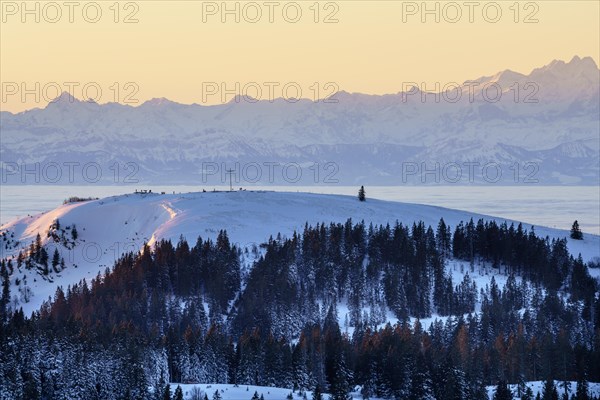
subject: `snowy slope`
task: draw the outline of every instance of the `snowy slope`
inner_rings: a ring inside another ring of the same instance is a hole
[[[191,384],[179,384],[174,383],[170,385],[172,394],[178,385],[182,388],[185,398],[191,395],[192,388],[196,387],[211,398],[215,391],[220,391],[223,400],[250,400],[255,392],[263,396],[265,400],[285,400],[288,395],[293,390],[285,388],[261,387],[262,386],[242,385],[238,386],[225,384],[199,384],[195,385]],[[525,383],[527,386],[531,387],[534,395],[542,392],[544,382],[538,381]],[[595,396],[600,395],[600,383],[589,383],[589,394]],[[570,382],[569,394],[574,395],[577,386],[576,382]],[[491,385],[488,389],[489,398],[492,399],[495,391],[495,387]],[[557,388],[561,395],[563,393],[562,382],[555,381]],[[364,398],[357,392],[352,392],[352,399],[355,400]],[[303,397],[297,393],[293,393],[293,400],[301,400]],[[515,385],[510,385],[511,389],[516,396],[516,389]],[[306,392],[307,398],[310,399],[312,394],[311,392]],[[371,400],[378,400],[375,397]]]
[[[0,241],[1,257],[15,257],[20,250],[27,249],[39,232],[50,256],[57,247],[66,263],[66,268],[58,274],[51,273],[45,278],[34,270],[28,271],[23,268],[12,275],[13,283],[19,278],[21,290],[26,284],[32,291],[32,297],[27,304],[17,297],[12,306],[22,306],[27,313],[39,307],[44,300],[53,295],[58,285],[67,286],[85,278],[89,280],[113,264],[124,251],[136,251],[146,242],[152,244],[159,239],[168,239],[177,242],[182,234],[192,245],[198,237],[215,238],[221,229],[226,229],[231,241],[243,249],[265,242],[272,235],[281,234],[289,237],[295,231],[302,231],[306,222],[313,225],[320,222],[344,222],[349,218],[356,222],[363,220],[367,223],[382,224],[398,221],[411,225],[415,221],[422,220],[428,225],[436,226],[441,217],[454,228],[459,222],[482,217],[500,222],[505,220],[462,211],[424,205],[383,201],[371,199],[361,203],[353,196],[327,195],[303,193],[255,191],[238,191],[234,192],[207,192],[180,194],[131,194],[78,203],[63,205],[49,212],[21,218],[0,227],[0,235],[10,240]],[[71,250],[56,244],[46,235],[56,218],[62,227],[76,226],[79,236]],[[574,255],[581,253],[585,260],[600,256],[600,237],[586,233],[583,241],[568,241],[569,249]],[[536,234],[553,237],[567,237],[569,232],[536,226]],[[19,291],[13,286],[13,296]]]
[[[534,396],[537,396],[538,392],[540,395],[543,393],[544,381],[532,381],[526,382],[526,386],[531,388]],[[591,383],[590,381],[588,388],[588,394],[592,396],[600,396],[600,383]],[[570,398],[575,395],[577,388],[577,382],[570,381],[572,382],[567,382],[567,390]],[[554,385],[556,386],[559,396],[564,395],[564,382],[560,381],[554,381]],[[517,395],[517,385],[508,385],[513,394],[515,400],[521,399]],[[492,399],[496,389],[495,385],[487,387],[489,398]]]

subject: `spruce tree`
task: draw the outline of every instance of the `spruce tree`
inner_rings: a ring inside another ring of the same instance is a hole
[[[39,261],[40,252],[42,248],[41,237],[39,233],[36,235],[35,244],[33,248],[33,254],[35,260],[36,258],[36,261]]]
[[[512,394],[508,386],[506,381],[502,380],[498,382],[497,388],[493,398],[495,400],[511,400],[513,399]]]
[[[48,260],[48,254],[45,248],[41,248],[39,259],[39,262],[42,266],[42,270],[44,274],[44,275],[48,275],[49,271]]]
[[[24,260],[24,256],[22,252],[23,251],[19,251],[17,258],[17,268],[20,269],[22,265]]]
[[[157,381],[153,390],[153,395],[152,400],[162,400],[164,399],[164,395],[165,381],[163,376],[161,376],[158,382]]]
[[[558,400],[558,393],[553,381],[550,377],[545,381],[544,385],[541,398],[543,400]]]
[[[349,384],[347,378],[348,373],[344,361],[340,360],[336,365],[334,378],[332,383],[331,381],[331,390],[332,400],[347,400],[350,389]]]
[[[0,308],[4,309],[4,308],[10,301],[10,278],[4,260],[0,264],[0,277],[2,280],[2,296],[0,302]]]
[[[534,396],[531,387],[527,386],[521,399],[522,400],[534,400]]]
[[[171,394],[170,385],[168,384],[166,384],[163,393],[163,400],[172,400],[171,398]]]
[[[52,267],[55,273],[56,272],[60,272],[57,267],[60,263],[60,255],[58,251],[58,249],[55,249],[52,260]]]
[[[317,384],[313,392],[312,396],[312,400],[323,400],[323,395],[322,397],[321,389],[319,384]]]
[[[577,240],[581,240],[583,239],[583,235],[582,231],[581,231],[577,220],[576,219],[573,223],[570,233],[570,237],[573,239]]]
[[[411,381],[411,386],[409,396],[409,400],[435,400],[433,388],[433,383],[430,377],[423,354],[419,352],[412,372]]]
[[[24,399],[33,400],[37,400],[41,399],[40,394],[40,390],[38,386],[36,385],[35,381],[29,379],[24,383],[23,388],[23,397]]]
[[[174,396],[174,400],[184,400],[182,388],[178,385],[175,391]]]
[[[366,193],[364,187],[365,186],[361,186],[358,193],[358,199],[361,201],[365,201],[366,199]]]
[[[587,400],[591,397],[589,397],[588,383],[586,378],[584,374],[580,374],[577,380],[577,385],[575,397],[576,400]]]

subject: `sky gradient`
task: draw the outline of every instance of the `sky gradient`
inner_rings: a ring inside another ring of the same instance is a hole
[[[433,87],[434,83],[461,82],[507,69],[526,73],[555,59],[569,60],[575,55],[592,57],[598,64],[600,43],[600,1],[583,1],[491,2],[481,1],[470,7],[464,2],[426,2],[430,14],[423,13],[422,2],[358,1],[314,2],[274,2],[270,7],[264,2],[226,2],[231,14],[224,14],[221,2],[183,1],[143,1],[118,3],[118,16],[113,2],[80,2],[72,11],[58,2],[59,9],[44,2],[26,2],[32,13],[25,13],[20,2],[2,2],[2,19],[0,23],[0,79],[2,83],[1,110],[18,112],[35,107],[43,107],[58,89],[70,89],[77,99],[84,97],[83,86],[87,85],[87,94],[102,103],[113,101],[137,105],[152,98],[163,97],[182,103],[216,104],[228,100],[247,85],[249,95],[256,92],[252,82],[259,85],[266,99],[270,84],[275,97],[281,97],[283,85],[291,86],[288,97],[300,86],[302,98],[322,98],[336,89],[373,94],[395,93],[401,90],[404,82],[425,82]],[[23,88],[32,91],[23,98]],[[224,94],[222,84],[232,91]]]

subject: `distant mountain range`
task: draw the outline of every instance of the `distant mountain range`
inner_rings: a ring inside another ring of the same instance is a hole
[[[226,104],[209,106],[180,104],[164,99],[154,99],[135,107],[114,103],[100,104],[78,100],[65,93],[43,109],[34,109],[16,114],[0,112],[2,184],[71,183],[205,184],[209,186],[229,183],[225,169],[232,169],[233,184],[240,187],[249,184],[365,184],[372,185],[473,183],[482,184],[557,184],[598,185],[600,181],[600,71],[592,58],[574,57],[570,62],[554,61],[525,75],[508,70],[455,85],[447,84],[448,91],[437,94],[406,85],[405,91],[386,95],[339,92],[333,96],[337,103],[301,99],[293,103],[283,99],[252,101],[238,97]]]

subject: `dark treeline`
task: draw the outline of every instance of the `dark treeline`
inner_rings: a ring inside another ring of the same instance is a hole
[[[504,382],[522,384],[528,380],[600,381],[600,300],[596,298],[598,287],[581,258],[571,257],[564,240],[541,238],[519,226],[480,221],[458,224],[453,233],[442,219],[435,230],[420,222],[412,225],[368,226],[348,220],[345,224],[319,224],[289,238],[273,238],[258,249],[240,249],[231,244],[224,230],[215,241],[198,239],[192,247],[182,238],[176,245],[164,240],[136,254],[126,254],[105,274],[71,287],[57,289],[54,299],[30,317],[9,308],[10,290],[7,283],[14,266],[2,261],[3,294],[0,304],[0,399],[162,399],[164,382],[253,384],[330,392],[335,400],[345,399],[351,387],[361,384],[364,396],[403,399],[487,399],[484,386]],[[489,268],[508,277],[501,289],[494,279],[479,288],[475,279]],[[455,283],[449,263],[455,263],[466,270]],[[446,317],[423,326],[418,319],[435,314]],[[248,273],[241,267],[243,259],[256,259]],[[395,325],[383,324],[394,316],[400,321]]]

